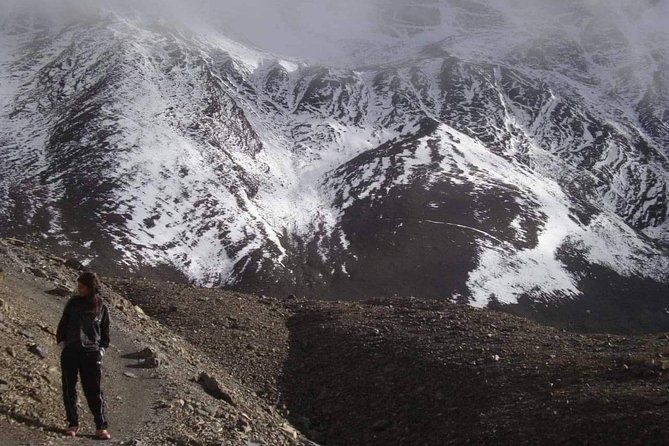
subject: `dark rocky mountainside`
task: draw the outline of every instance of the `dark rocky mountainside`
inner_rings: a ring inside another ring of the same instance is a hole
[[[189,286],[172,282],[126,278],[106,278],[104,292],[112,310],[114,328],[110,353],[105,362],[105,389],[109,402],[112,431],[120,444],[199,445],[308,445],[311,439],[321,445],[508,444],[610,444],[612,437],[620,444],[661,444],[668,434],[666,421],[669,411],[669,334],[631,335],[582,334],[543,326],[509,314],[462,305],[417,299],[379,298],[357,303],[309,301],[292,297],[280,299]],[[2,444],[60,444],[61,423],[59,377],[53,331],[65,299],[54,294],[64,294],[78,272],[56,257],[16,240],[0,240],[0,331],[0,379]],[[152,355],[135,354],[148,346]],[[36,344],[43,351],[44,359],[34,352]]]
[[[655,335],[643,338],[577,334],[540,326],[496,312],[474,310],[461,306],[416,300],[376,299],[363,305],[308,303],[288,322],[291,333],[290,352],[283,378],[287,406],[295,411],[292,418],[298,426],[321,432],[327,444],[429,445],[458,444],[663,444],[668,433],[665,421],[669,415],[667,381],[669,336]]]

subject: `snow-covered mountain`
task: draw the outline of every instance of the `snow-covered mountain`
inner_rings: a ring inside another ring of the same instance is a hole
[[[3,19],[0,50],[0,233],[34,238],[63,252],[75,252],[107,271],[147,273],[151,268],[168,267],[201,284],[259,291],[352,298],[392,294],[450,298],[485,306],[491,298],[510,303],[522,296],[558,300],[587,293],[633,293],[637,282],[661,297],[669,296],[669,227],[667,205],[669,174],[669,59],[666,34],[649,24],[632,39],[624,30],[664,13],[663,4],[649,3],[631,10],[622,2],[604,16],[598,2],[504,2],[385,0],[366,35],[351,33],[335,43],[349,58],[299,58],[282,48],[258,49],[259,44],[234,31],[180,26],[154,18],[107,8],[70,23],[44,14],[7,13]],[[522,24],[516,18],[517,8],[529,9]],[[318,42],[317,28],[300,30]]]

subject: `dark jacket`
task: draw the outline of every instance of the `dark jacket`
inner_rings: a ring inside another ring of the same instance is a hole
[[[96,315],[96,313],[88,298],[76,296],[73,296],[66,304],[60,321],[58,325],[56,336],[57,343],[64,342],[66,346],[87,351],[96,351],[102,348],[107,349],[110,341],[109,336],[109,328],[110,322],[108,309],[106,305],[102,303]]]

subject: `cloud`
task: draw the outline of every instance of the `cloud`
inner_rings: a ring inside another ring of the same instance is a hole
[[[447,50],[463,51],[476,50],[476,54],[494,56],[507,51],[510,46],[548,35],[576,41],[588,39],[604,46],[610,44],[616,33],[632,48],[643,53],[649,46],[669,48],[666,28],[669,21],[669,0],[0,0],[0,8],[5,11],[28,10],[55,19],[72,21],[89,16],[102,9],[133,15],[164,19],[194,27],[212,27],[228,36],[282,56],[338,65],[353,65],[375,61],[387,61],[416,51],[426,45],[441,41]]]

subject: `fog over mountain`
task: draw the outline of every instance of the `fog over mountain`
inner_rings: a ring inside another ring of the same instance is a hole
[[[298,0],[94,2],[3,1],[0,54],[0,228],[4,234],[31,237],[54,249],[79,255],[96,268],[122,273],[171,275],[201,284],[280,294],[287,293],[352,298],[391,294],[436,297],[484,305],[490,301],[609,302],[623,314],[629,305],[654,311],[667,305],[669,262],[668,188],[669,180],[669,12],[666,1],[630,1]]]
[[[433,43],[439,43],[449,50],[466,50],[485,42],[484,55],[490,57],[500,56],[512,49],[510,42],[516,43],[546,37],[567,39],[586,45],[606,44],[614,34],[627,41],[632,51],[643,51],[649,46],[667,49],[667,2],[649,1],[636,2],[627,0],[601,1],[500,0],[476,2],[424,0],[320,1],[297,0],[277,2],[261,0],[252,0],[232,5],[219,6],[220,20],[223,26],[262,48],[285,56],[300,57],[324,63],[365,64],[368,56],[378,60],[390,60],[401,51],[402,47],[416,50]],[[501,42],[496,39],[501,32],[504,38]],[[475,57],[480,55],[467,53],[462,56]]]
[[[566,0],[501,0],[479,1],[441,0],[215,0],[145,0],[141,2],[122,0],[83,1],[79,0],[3,0],[3,11],[29,10],[70,21],[76,21],[105,9],[123,14],[138,14],[146,17],[159,18],[196,29],[212,27],[279,56],[340,65],[368,64],[368,57],[387,62],[399,53],[401,47],[415,50],[437,42],[450,50],[465,49],[463,40],[473,41],[471,47],[485,41],[487,57],[502,56],[512,48],[508,43],[548,38],[567,39],[587,46],[610,45],[610,39],[615,38],[635,52],[644,53],[649,47],[666,51],[668,40],[667,33],[668,2],[661,0]],[[501,31],[505,36],[501,43],[496,38]],[[468,53],[469,58],[482,55]]]

